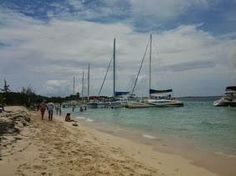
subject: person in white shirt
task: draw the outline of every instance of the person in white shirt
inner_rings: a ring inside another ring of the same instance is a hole
[[[50,101],[47,105],[48,117],[49,121],[52,121],[53,116],[54,104],[51,102]]]

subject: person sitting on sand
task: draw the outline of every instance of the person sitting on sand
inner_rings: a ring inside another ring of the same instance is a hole
[[[66,122],[76,122],[76,121],[71,119],[70,114],[71,113],[67,113],[65,119]]]
[[[45,111],[47,108],[47,106],[44,100],[39,106],[39,108],[38,108],[41,113],[41,117],[43,121],[44,118]]]
[[[47,104],[48,116],[49,121],[52,121],[53,116],[54,104],[51,102]]]

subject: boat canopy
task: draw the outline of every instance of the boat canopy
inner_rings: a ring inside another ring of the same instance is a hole
[[[225,91],[236,91],[236,86],[228,86],[230,87],[226,87]]]
[[[129,94],[129,92],[115,92],[115,96],[120,96]]]
[[[167,93],[172,92],[172,89],[160,90],[151,89],[149,90],[150,94],[154,94]]]

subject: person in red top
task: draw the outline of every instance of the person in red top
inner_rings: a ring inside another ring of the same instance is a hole
[[[44,100],[39,106],[39,111],[41,112],[41,116],[42,120],[44,119],[44,115],[47,108],[47,106]]]

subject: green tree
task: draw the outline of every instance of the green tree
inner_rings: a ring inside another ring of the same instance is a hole
[[[0,93],[0,103],[1,105],[5,104],[5,102],[6,98],[5,98],[4,94]]]

